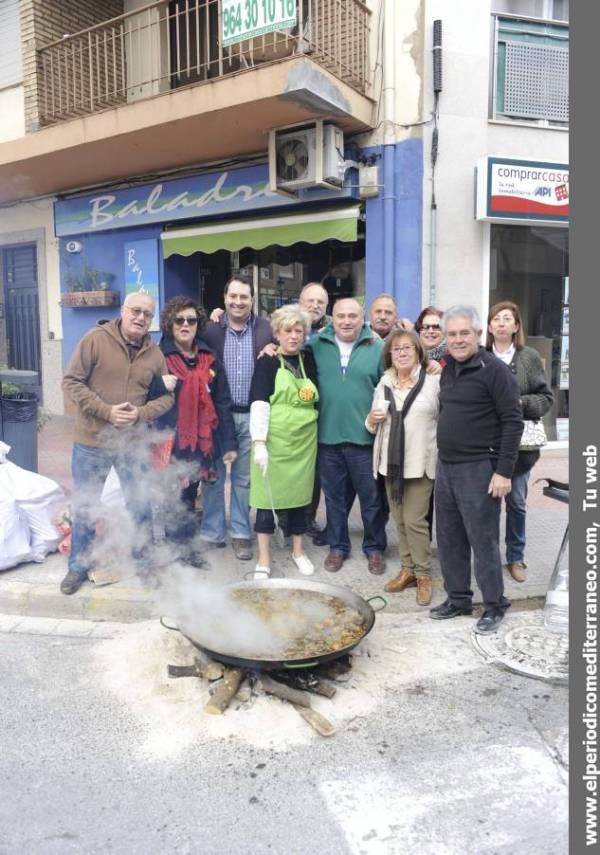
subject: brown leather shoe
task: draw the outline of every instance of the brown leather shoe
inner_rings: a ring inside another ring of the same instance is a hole
[[[526,572],[527,568],[526,564],[522,562],[518,562],[516,563],[511,563],[507,564],[507,569],[512,578],[517,582],[521,583],[526,581],[527,576]]]
[[[341,552],[334,551],[330,551],[324,560],[324,569],[330,572],[338,572],[342,566],[347,557],[347,555]]]
[[[430,604],[432,597],[432,579],[428,576],[418,576],[416,580],[417,584],[417,603],[422,606],[426,606]]]
[[[368,568],[369,572],[375,575],[382,575],[385,571],[385,559],[381,553],[371,553],[367,555],[368,563]]]
[[[401,567],[400,573],[393,579],[388,582],[384,585],[384,591],[389,592],[400,592],[406,588],[416,586],[417,584],[417,580],[412,568]]]

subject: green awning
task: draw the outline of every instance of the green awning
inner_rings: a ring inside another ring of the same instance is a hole
[[[347,242],[357,241],[357,223],[360,210],[359,205],[345,208],[248,220],[226,221],[204,226],[194,226],[184,229],[169,230],[162,233],[163,257],[167,258],[175,254],[187,256],[197,252],[213,253],[219,250],[238,251],[244,248],[262,249],[270,245],[288,246],[300,242],[315,244],[331,239]]]

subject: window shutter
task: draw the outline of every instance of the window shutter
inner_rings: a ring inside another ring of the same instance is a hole
[[[23,79],[19,10],[18,0],[0,0],[0,88],[6,87],[20,83]]]

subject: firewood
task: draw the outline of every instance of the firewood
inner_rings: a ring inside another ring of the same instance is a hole
[[[313,694],[314,694],[331,699],[334,697],[337,691],[336,687],[330,682],[323,679],[319,678],[318,683],[307,690]]]
[[[265,692],[288,702],[297,704],[306,708],[310,708],[311,704],[309,693],[303,691],[297,690],[276,681],[264,674],[261,674],[259,682]]]
[[[292,704],[304,720],[321,736],[328,737],[335,735],[336,731],[335,727],[323,715],[312,708],[308,709],[296,704]]]
[[[223,714],[236,694],[241,683],[246,674],[245,670],[238,668],[225,668],[223,675],[222,682],[216,687],[214,692],[204,707],[204,711],[209,714],[218,715]]]

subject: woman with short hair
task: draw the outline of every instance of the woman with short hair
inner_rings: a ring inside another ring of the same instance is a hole
[[[442,310],[434,306],[426,306],[420,313],[415,323],[415,330],[419,335],[422,344],[429,360],[435,360],[444,366],[443,360],[447,352],[447,347],[445,337],[441,325],[441,321],[443,314]]]
[[[536,350],[525,345],[525,339],[519,306],[511,301],[500,301],[489,309],[486,342],[486,349],[491,351],[507,365],[516,378],[521,392],[520,401],[524,420],[539,420],[552,409],[553,395],[547,383],[541,358]],[[540,450],[523,450],[519,452],[511,483],[511,492],[505,497],[506,519],[506,532],[505,536],[507,569],[512,578],[518,582],[526,581],[527,566],[524,560],[526,541],[526,504],[530,471],[540,457]]]
[[[250,431],[253,447],[251,474],[250,505],[256,509],[256,529],[259,553],[254,575],[257,579],[268,578],[271,572],[269,546],[270,536],[275,530],[274,512],[284,509],[287,513],[286,529],[292,538],[292,558],[300,573],[311,576],[315,568],[304,552],[302,535],[307,531],[307,508],[312,500],[317,449],[317,400],[316,369],[311,352],[300,352],[311,327],[311,316],[296,303],[276,309],[271,316],[272,332],[279,342],[275,356],[263,356],[257,361],[250,392]]]
[[[390,333],[386,340],[383,353],[385,371],[374,392],[373,403],[365,424],[369,431],[376,434],[373,451],[373,475],[383,474],[390,511],[398,530],[401,564],[400,573],[383,587],[386,592],[399,592],[409,587],[417,586],[417,604],[427,606],[432,597],[431,564],[431,546],[427,520],[430,498],[433,488],[437,458],[436,430],[439,406],[439,375],[427,374],[427,357],[421,340],[415,332],[402,330]]]
[[[237,457],[237,443],[232,413],[232,404],[228,381],[223,364],[216,355],[201,339],[201,331],[206,321],[205,310],[192,299],[184,296],[177,296],[168,301],[161,312],[160,324],[162,335],[159,345],[165,357],[169,373],[163,380],[168,389],[175,392],[175,405],[155,425],[160,428],[174,429],[173,459],[189,464],[189,483],[181,492],[181,506],[168,509],[166,523],[167,538],[179,544],[182,550],[182,558],[195,566],[202,567],[204,563],[201,550],[194,548],[193,539],[197,533],[194,513],[196,496],[199,483],[212,483],[217,480],[216,458],[221,457],[224,463],[233,463]]]

